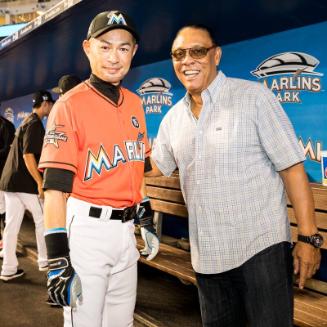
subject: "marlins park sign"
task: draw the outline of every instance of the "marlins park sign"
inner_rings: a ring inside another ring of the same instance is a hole
[[[311,92],[315,93],[320,92],[322,88],[321,83],[321,77],[324,74],[314,71],[320,62],[318,59],[308,54],[300,52],[284,52],[272,56],[261,62],[255,70],[251,71],[251,74],[259,79],[270,89],[275,93],[280,102],[285,103],[302,103],[301,96],[302,92]]]

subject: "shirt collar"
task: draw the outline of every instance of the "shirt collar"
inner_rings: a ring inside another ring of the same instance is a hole
[[[203,91],[202,91],[201,95],[203,99],[208,96],[211,102],[216,102],[216,100],[219,94],[219,90],[225,82],[226,81],[226,77],[222,71],[218,71],[218,74],[208,87],[208,88]],[[183,100],[185,105],[189,108],[190,108],[191,102],[190,94],[187,92],[184,97]]]

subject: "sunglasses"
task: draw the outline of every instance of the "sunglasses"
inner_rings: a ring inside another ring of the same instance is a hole
[[[204,47],[200,47],[186,48],[185,49],[181,48],[176,50],[170,53],[174,61],[180,61],[184,59],[186,57],[187,53],[188,52],[190,56],[194,59],[201,59],[205,57],[209,51],[210,50],[216,47],[216,45],[212,45],[212,46],[208,48]]]

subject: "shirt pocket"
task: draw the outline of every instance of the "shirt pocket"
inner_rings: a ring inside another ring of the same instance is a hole
[[[225,110],[221,112],[212,116],[209,121],[208,127],[205,133],[205,137],[204,144],[208,145],[208,150],[213,152],[213,153],[227,150],[231,147],[234,142],[233,138],[235,133],[233,131],[234,125],[231,119],[229,112]]]

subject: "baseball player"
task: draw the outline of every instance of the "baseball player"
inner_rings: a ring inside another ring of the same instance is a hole
[[[142,233],[146,241],[144,253],[150,260],[158,253],[159,242],[154,230],[151,207],[148,199],[144,198],[143,172],[149,169],[149,149],[144,113],[140,99],[134,94],[121,86],[121,81],[129,71],[132,59],[137,49],[138,35],[130,18],[122,12],[112,11],[99,13],[91,22],[83,48],[90,63],[92,73],[89,79],[63,95],[57,102],[49,118],[39,168],[44,170],[46,244],[49,258],[48,289],[49,296],[64,307],[64,316],[65,326],[91,327],[124,327],[133,325],[133,313],[136,299],[137,265],[139,254],[136,248],[133,220],[138,209]],[[65,193],[72,193],[66,204]]]
[[[15,127],[11,122],[1,115],[0,116],[0,176],[1,178],[2,171],[8,154],[10,149],[10,146],[14,138],[15,131]],[[4,228],[5,222],[5,207],[4,192],[0,190],[0,250],[2,249],[3,245],[1,233],[2,224]]]
[[[46,248],[44,236],[43,204],[41,199],[43,198],[42,181],[42,177],[37,167],[41,152],[45,132],[42,122],[43,117],[48,116],[54,102],[51,95],[48,91],[42,90],[37,92],[33,96],[33,112],[26,118],[18,128],[4,167],[0,182],[0,189],[4,191],[6,212],[6,224],[4,232],[3,257],[3,264],[0,279],[4,281],[8,281],[23,276],[25,271],[18,269],[18,263],[16,254],[17,238],[24,215],[25,209],[29,210],[32,214],[35,225],[35,229],[38,253],[38,263],[40,272],[48,269]]]

